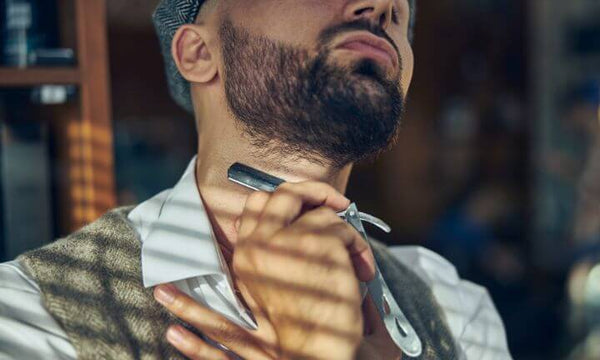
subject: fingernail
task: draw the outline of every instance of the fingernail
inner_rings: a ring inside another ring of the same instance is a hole
[[[168,340],[173,343],[179,343],[183,342],[184,338],[184,335],[182,331],[179,327],[175,326],[169,328],[166,335]]]
[[[175,298],[175,294],[173,290],[169,286],[163,285],[159,285],[155,290],[154,294],[156,299],[157,300],[164,305],[168,305],[172,303],[173,302]]]

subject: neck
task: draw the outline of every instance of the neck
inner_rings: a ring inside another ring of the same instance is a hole
[[[228,168],[236,161],[253,167],[290,182],[299,182],[309,180],[314,180],[328,183],[342,193],[345,193],[352,165],[339,169],[313,161],[281,156],[274,154],[267,156],[255,156],[262,151],[252,144],[239,128],[227,111],[222,113],[199,117],[210,121],[198,121],[198,154],[195,172],[197,185],[213,227],[214,231],[226,257],[231,254],[237,240],[237,233],[235,229],[235,222],[242,213],[246,199],[252,190],[247,189],[228,180],[227,175]]]

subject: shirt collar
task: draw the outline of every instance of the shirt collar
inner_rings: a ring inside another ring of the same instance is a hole
[[[159,194],[153,198],[141,204],[131,212],[130,219],[138,226],[142,244],[142,273],[144,286],[149,287],[164,283],[168,283],[199,276],[214,275],[223,275],[230,279],[228,268],[223,259],[202,200],[196,185],[195,172],[195,167],[197,156],[194,156],[183,175],[173,189]]]

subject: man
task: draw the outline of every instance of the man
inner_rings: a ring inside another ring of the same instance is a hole
[[[163,358],[224,359],[236,356],[248,359],[397,359],[404,356],[389,337],[369,295],[363,300],[358,283],[374,278],[374,255],[392,292],[423,343],[422,359],[509,359],[502,322],[485,290],[459,279],[451,265],[433,253],[415,247],[388,249],[375,242],[372,253],[363,237],[335,214],[351,204],[344,193],[353,162],[375,155],[394,143],[413,70],[410,34],[415,4],[406,0],[162,0],[153,18],[163,47],[171,94],[180,105],[194,113],[198,131],[198,152],[176,186],[133,208],[118,208],[69,237],[0,266],[0,353],[10,358],[116,359]],[[250,192],[227,180],[227,169],[238,161],[287,180],[274,193]]]

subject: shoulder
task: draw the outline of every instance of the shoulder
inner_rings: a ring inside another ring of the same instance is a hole
[[[65,267],[71,270],[78,269],[85,273],[85,268],[76,265],[84,258],[88,260],[100,257],[104,253],[98,249],[105,250],[109,248],[132,254],[139,252],[139,245],[137,239],[137,234],[134,224],[127,218],[134,206],[126,206],[112,209],[97,219],[63,238],[58,239],[42,247],[34,249],[20,255],[17,259],[22,267],[34,280],[39,281],[38,274],[53,271],[63,275]]]
[[[450,262],[440,255],[428,249],[417,246],[395,246],[387,248],[393,257],[415,273],[422,280],[427,284],[432,291],[436,300],[443,311],[452,334],[467,359],[510,359],[504,326],[500,316],[486,288],[466,280],[461,279],[456,269]]]
[[[18,260],[0,264],[0,343],[5,345],[0,350],[0,358],[17,359],[51,358],[64,359],[76,359],[76,353],[67,336],[54,319],[44,307],[39,287],[26,272]]]

